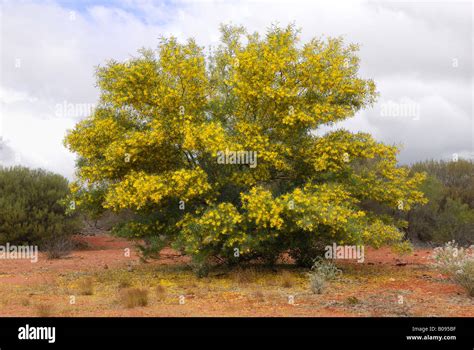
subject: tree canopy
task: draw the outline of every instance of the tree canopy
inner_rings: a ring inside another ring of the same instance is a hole
[[[208,53],[192,39],[182,44],[175,38],[162,38],[156,50],[142,50],[138,57],[123,62],[111,61],[97,70],[97,82],[101,92],[99,104],[92,116],[80,122],[67,136],[65,141],[70,150],[78,154],[77,181],[72,187],[78,207],[92,204],[117,211],[126,209],[135,211],[135,219],[120,226],[116,231],[129,237],[145,239],[149,253],[168,243],[192,256],[195,263],[204,267],[213,255],[230,260],[262,257],[270,261],[288,250],[300,263],[308,263],[326,242],[370,244],[376,247],[403,241],[402,222],[363,209],[362,202],[370,200],[405,211],[426,200],[418,189],[425,175],[397,166],[397,148],[376,141],[368,133],[354,133],[341,129],[322,134],[317,129],[354,116],[356,112],[371,105],[377,97],[374,81],[359,77],[358,45],[346,45],[341,38],[313,39],[303,45],[299,39],[299,32],[294,26],[269,28],[266,34],[248,33],[244,28],[224,25],[221,29],[221,44]],[[219,152],[253,152],[258,161],[256,166],[239,162],[218,162]]]

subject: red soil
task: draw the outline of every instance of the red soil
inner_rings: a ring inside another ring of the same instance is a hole
[[[368,249],[365,253],[365,263],[345,262],[338,264],[343,271],[343,280],[331,284],[323,294],[315,295],[304,289],[279,289],[257,286],[254,294],[233,288],[218,293],[207,290],[207,294],[196,288],[195,283],[190,281],[191,287],[183,286],[187,300],[185,305],[164,303],[157,306],[128,309],[113,307],[107,310],[101,310],[101,305],[91,309],[92,301],[84,298],[84,305],[90,306],[87,312],[75,311],[68,314],[63,312],[62,316],[216,316],[424,316],[474,316],[474,302],[461,287],[453,283],[430,267],[432,250],[428,249],[419,249],[407,256],[398,256],[389,249],[383,248],[378,250]],[[21,316],[31,313],[31,306],[20,305],[16,302],[7,302],[15,292],[15,288],[22,290],[37,285],[53,284],[57,279],[72,273],[91,273],[142,266],[132,242],[106,235],[74,237],[87,248],[75,251],[65,258],[53,260],[48,260],[42,252],[37,263],[32,263],[28,260],[4,260],[0,262],[0,299],[5,299],[0,306],[0,316]],[[159,259],[144,265],[149,266],[186,264],[189,260],[171,249],[163,249]],[[42,293],[41,302],[57,303],[65,297],[54,293],[48,294]],[[287,296],[295,294],[295,301],[293,305],[287,302]],[[401,296],[405,299],[402,305],[397,303]],[[28,297],[35,296],[35,292],[31,292]],[[130,248],[130,255],[125,254]]]

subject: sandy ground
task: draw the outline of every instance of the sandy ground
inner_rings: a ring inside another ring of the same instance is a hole
[[[230,270],[216,269],[206,278],[197,279],[187,264],[189,260],[170,249],[164,249],[159,259],[142,264],[131,242],[106,235],[75,237],[86,245],[87,249],[72,252],[67,258],[49,260],[41,253],[38,263],[32,263],[28,260],[0,260],[0,316],[350,316],[474,316],[474,299],[469,297],[463,289],[432,268],[429,249],[419,249],[407,256],[397,256],[388,249],[366,250],[364,263],[344,262],[337,264],[343,273],[339,279],[330,283],[321,294],[313,294],[309,289],[307,271],[290,266],[279,266],[275,269],[256,267]],[[131,288],[137,288],[147,292],[147,306],[128,307],[124,300],[124,293]]]

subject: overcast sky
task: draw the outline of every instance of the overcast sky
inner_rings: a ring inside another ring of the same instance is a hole
[[[374,79],[380,94],[377,104],[341,124],[349,130],[371,132],[377,140],[404,146],[398,160],[403,164],[430,158],[450,160],[455,153],[461,158],[474,158],[473,93],[473,4],[469,2],[412,2],[270,1],[140,1],[128,0],[106,1],[38,1],[0,0],[0,48],[1,52],[0,99],[0,165],[20,164],[32,167],[42,167],[72,178],[75,156],[67,151],[62,144],[65,132],[86,116],[99,97],[94,76],[95,67],[110,58],[124,60],[135,54],[140,47],[155,48],[160,35],[173,35],[182,40],[194,36],[201,46],[217,44],[219,23],[243,24],[251,31],[263,32],[272,23],[283,25],[294,23],[302,29],[302,42],[316,36],[344,36],[347,42],[360,43],[361,76]]]

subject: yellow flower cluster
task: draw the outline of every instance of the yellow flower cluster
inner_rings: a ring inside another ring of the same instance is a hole
[[[206,173],[202,169],[198,168],[193,170],[188,170],[184,169],[159,175],[148,175],[142,172],[134,172],[126,176],[124,180],[119,183],[112,186],[106,196],[104,206],[108,208],[118,209],[129,208],[135,208],[139,209],[148,204],[159,203],[165,198],[174,197],[186,201],[192,198],[206,194],[211,188],[208,182]]]
[[[260,227],[280,229],[284,222],[280,215],[283,211],[284,208],[281,202],[275,201],[270,191],[268,191],[260,187],[254,187],[247,193],[241,194],[242,206],[247,212],[246,217]]]
[[[306,231],[316,232],[319,225],[325,225],[332,228],[334,232],[341,230],[345,230],[350,220],[357,220],[364,217],[365,213],[360,210],[355,210],[352,206],[358,201],[350,197],[349,193],[345,191],[341,185],[333,184],[325,184],[320,186],[308,185],[303,189],[297,188],[292,193],[286,194],[280,197],[282,203],[287,203],[285,212],[289,216],[293,217],[296,225]]]
[[[227,247],[231,248],[237,245],[245,239],[245,235],[238,229],[238,224],[242,222],[243,218],[231,203],[222,203],[214,207],[208,209],[198,217],[187,214],[182,221],[178,223],[182,230],[181,238],[185,240],[187,249],[189,253],[193,254],[197,253],[206,246],[219,244],[223,243]]]

